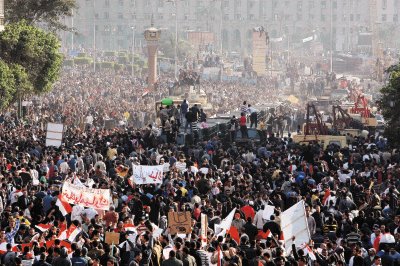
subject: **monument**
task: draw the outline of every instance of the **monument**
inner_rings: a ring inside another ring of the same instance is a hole
[[[161,34],[160,30],[154,27],[153,17],[151,23],[151,27],[145,30],[144,35],[145,39],[147,43],[148,53],[148,87],[150,90],[154,89],[154,86],[157,81],[157,56],[158,46]]]

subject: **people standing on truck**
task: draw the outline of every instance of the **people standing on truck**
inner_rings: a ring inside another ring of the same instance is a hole
[[[237,119],[235,115],[233,115],[230,121],[230,130],[231,138],[231,142],[234,142],[235,140],[236,133],[239,127],[239,124]]]
[[[248,138],[247,124],[245,123],[247,123],[246,114],[242,112],[241,115],[239,123],[240,124],[240,128],[242,136],[242,138]]]

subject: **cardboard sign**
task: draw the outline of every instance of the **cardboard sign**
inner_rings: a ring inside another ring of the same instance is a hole
[[[169,212],[168,215],[168,224],[170,232],[173,235],[178,233],[181,234],[186,234],[191,233],[191,215],[189,211],[185,211],[187,212]]]
[[[105,243],[109,244],[110,245],[117,245],[119,244],[120,234],[121,233],[111,232],[105,232]]]

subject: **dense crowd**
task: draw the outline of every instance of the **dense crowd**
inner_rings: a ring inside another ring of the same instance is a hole
[[[154,102],[168,93],[168,80],[160,80],[157,91],[147,98],[143,80],[108,73],[95,74],[71,69],[65,73],[53,92],[37,100],[24,119],[18,119],[12,109],[0,116],[0,201],[1,223],[0,240],[1,264],[6,265],[119,265],[186,265],[190,266],[225,265],[400,265],[400,218],[398,198],[400,151],[390,149],[383,138],[372,134],[367,137],[348,137],[348,147],[328,146],[325,150],[320,144],[298,145],[288,137],[277,136],[274,127],[261,142],[248,141],[246,145],[225,142],[218,137],[191,145],[179,146],[172,142],[158,142],[153,135],[156,128]],[[206,82],[201,84],[206,92],[213,107],[209,115],[237,108],[251,110],[249,106],[241,106],[243,100],[256,105],[277,100],[270,95],[275,91],[275,85],[261,86]],[[92,188],[111,189],[112,205],[106,211],[74,205],[71,212],[65,214],[56,201],[66,181]],[[282,212],[302,200],[306,203],[305,211],[310,239],[308,243],[297,242],[296,235],[283,235],[280,224]],[[134,165],[164,165],[168,163],[163,175],[162,184],[140,185],[130,182]],[[167,215],[171,212],[189,211],[192,223],[189,234],[170,234]],[[50,122],[62,122],[66,127],[62,147],[46,147],[46,123]],[[120,232],[118,244],[106,243],[106,232]],[[234,215],[228,232],[218,230],[220,224],[225,224],[232,210]],[[202,237],[201,217],[203,213],[209,218],[206,236]],[[266,205],[274,206],[273,214],[268,217],[263,216]],[[104,129],[104,121],[115,118],[117,124]],[[292,247],[284,246],[287,239],[295,241]],[[78,228],[79,233],[72,235],[71,228]]]

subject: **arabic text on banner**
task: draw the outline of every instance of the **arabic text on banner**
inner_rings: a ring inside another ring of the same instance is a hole
[[[164,166],[163,165],[151,166],[138,165],[134,165],[133,170],[133,174],[131,178],[134,183],[137,184],[157,184],[162,183],[163,177],[163,170]]]
[[[62,195],[68,203],[77,205],[85,207],[90,207],[96,209],[105,210],[109,210],[110,204],[110,189],[97,189],[89,188],[72,184],[69,182],[64,182],[62,189]]]

